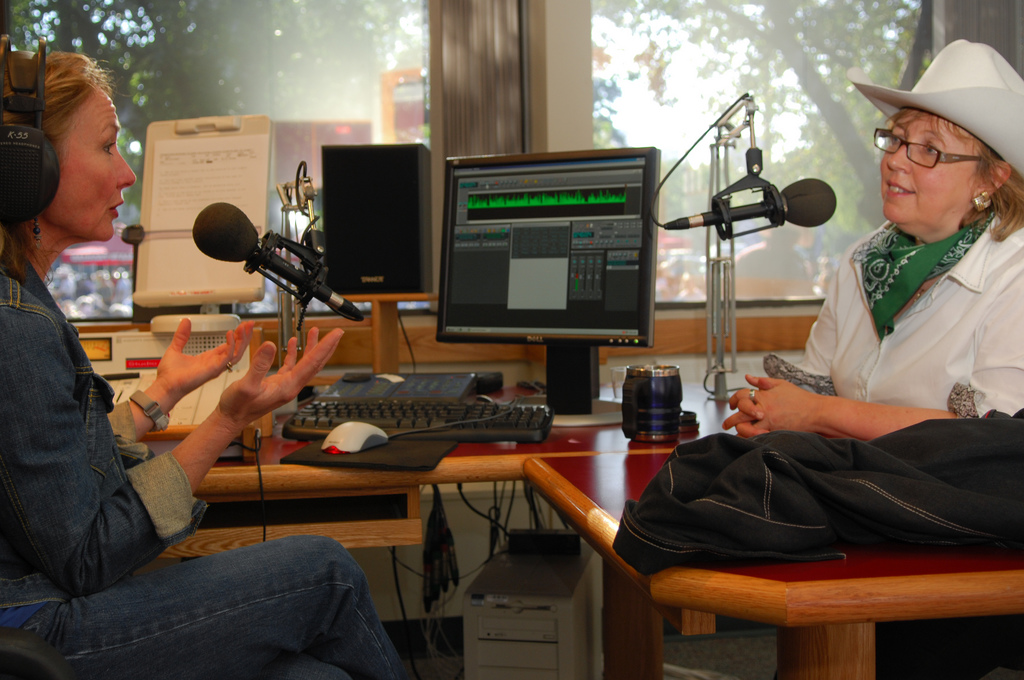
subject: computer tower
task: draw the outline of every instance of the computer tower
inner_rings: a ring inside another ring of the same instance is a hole
[[[429,292],[432,278],[431,267],[432,256],[430,226],[431,215],[429,150],[422,144],[395,144],[391,145],[328,145],[322,147],[322,215],[326,249],[325,262],[328,268],[327,285],[340,294],[404,293]]]
[[[467,589],[463,604],[465,680],[589,680],[600,675],[600,614],[597,596],[600,562],[587,545],[580,555],[541,555],[500,553],[493,558]]]

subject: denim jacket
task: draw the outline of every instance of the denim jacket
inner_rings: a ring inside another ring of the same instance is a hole
[[[206,507],[192,496],[187,478],[172,455],[153,456],[147,447],[134,441],[134,425],[128,405],[113,406],[113,391],[107,382],[95,374],[73,328],[36,274],[30,267],[23,287],[0,270],[0,439],[0,608],[51,600],[64,600],[101,591],[159,555],[166,548],[193,534]]]

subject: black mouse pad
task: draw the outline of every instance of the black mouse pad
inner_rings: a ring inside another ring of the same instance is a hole
[[[410,470],[425,471],[434,469],[443,458],[457,446],[457,442],[450,441],[395,439],[381,446],[357,453],[341,454],[328,454],[321,450],[322,440],[315,441],[282,458],[281,463],[329,467],[342,467],[387,470]]]

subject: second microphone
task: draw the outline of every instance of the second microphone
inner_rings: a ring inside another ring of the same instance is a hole
[[[836,206],[835,193],[827,183],[817,179],[806,178],[789,185],[780,192],[770,185],[770,191],[765,191],[765,198],[759,203],[731,208],[726,214],[720,203],[714,204],[712,211],[686,218],[677,219],[665,225],[665,229],[687,229],[704,226],[716,226],[745,219],[766,218],[775,226],[787,223],[805,227],[818,227],[833,216]]]
[[[257,271],[305,303],[314,298],[326,304],[332,311],[352,320],[361,320],[365,317],[355,305],[330,289],[325,283],[327,270],[314,250],[269,231],[260,239],[253,223],[239,208],[230,203],[211,203],[198,214],[193,227],[193,238],[200,251],[214,259],[230,262],[243,262],[245,271],[250,273]],[[297,267],[278,254],[282,248],[297,256],[303,264],[303,268]],[[293,290],[276,277],[283,279],[292,285]]]

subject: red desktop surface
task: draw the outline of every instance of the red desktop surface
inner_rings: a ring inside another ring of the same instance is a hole
[[[787,582],[927,574],[982,572],[1024,569],[1024,551],[985,546],[950,547],[946,546],[928,546],[886,542],[872,545],[856,545],[840,544],[835,547],[846,554],[846,559],[810,562],[794,562],[759,560],[742,560],[685,564],[694,567],[708,566],[718,571]],[[588,497],[598,506],[614,518],[620,518],[627,499],[637,499],[668,457],[668,452],[645,455],[605,454],[597,456],[576,456],[545,459],[545,463]]]

